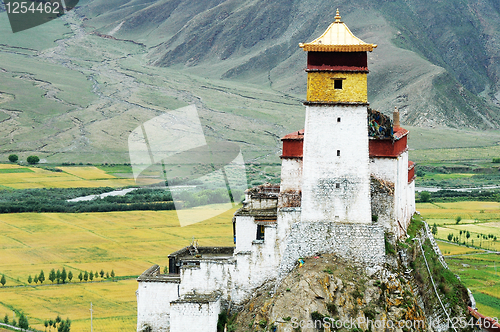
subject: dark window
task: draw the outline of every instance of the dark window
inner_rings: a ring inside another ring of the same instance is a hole
[[[336,188],[340,188],[340,183],[336,183]]]
[[[340,156],[340,150],[337,150],[337,156]]]
[[[236,243],[236,222],[233,222],[233,241],[235,245]]]
[[[334,80],[334,88],[337,89],[342,89],[342,80]]]
[[[264,240],[264,236],[265,230],[264,225],[257,225],[257,234],[256,239],[259,240]]]
[[[341,123],[339,122],[341,122],[341,118],[339,116],[337,119],[337,122]]]

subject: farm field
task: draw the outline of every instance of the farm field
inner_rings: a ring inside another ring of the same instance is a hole
[[[201,245],[233,246],[231,218],[236,209],[232,209],[206,221],[180,228],[175,211],[143,211],[67,214],[59,213],[0,214],[0,249],[2,253],[0,264],[0,274],[5,274],[7,281],[5,287],[0,287],[0,315],[12,314],[12,309],[21,310],[27,315],[31,325],[41,330],[45,319],[55,318],[59,313],[62,318],[69,317],[72,321],[72,331],[90,331],[90,301],[94,307],[94,331],[131,331],[135,329],[136,319],[136,277],[153,264],[164,266],[168,263],[168,254],[190,244],[194,236]],[[91,282],[79,282],[77,276],[82,271],[114,271],[117,277],[123,279],[115,282],[103,281],[100,277]],[[47,278],[51,269],[63,269],[74,274],[71,284],[53,285]],[[46,280],[42,286],[28,283],[28,275],[33,277],[43,269]]]
[[[483,314],[492,317],[500,317],[500,255],[494,252],[500,251],[500,240],[496,241],[492,238],[484,239],[482,235],[490,235],[500,238],[500,202],[484,202],[464,201],[466,202],[442,203],[417,203],[417,209],[431,227],[435,223],[438,227],[438,232],[435,236],[441,251],[442,251],[451,270],[460,277],[464,284],[471,290],[475,297],[479,311]],[[460,243],[473,244],[477,248],[469,248],[464,245],[458,245],[448,241],[449,233],[458,238]],[[467,230],[470,234],[470,239],[465,238]],[[462,218],[457,225],[457,216]]]
[[[37,188],[67,188],[90,187],[122,187],[135,185],[133,178],[126,178],[121,174],[108,174],[105,170],[92,166],[68,167],[56,167],[62,171],[56,172],[37,167],[22,166],[11,164],[0,164],[0,188],[26,189]],[[151,184],[158,182],[158,180],[153,179],[143,180]]]

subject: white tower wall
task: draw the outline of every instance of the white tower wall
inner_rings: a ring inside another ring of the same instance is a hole
[[[315,105],[306,107],[306,114],[303,161],[302,221],[334,221],[352,223],[371,223],[370,184],[367,118],[367,107],[363,105]]]

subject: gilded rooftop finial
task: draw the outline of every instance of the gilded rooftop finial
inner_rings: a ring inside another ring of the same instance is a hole
[[[336,21],[334,22],[339,22],[340,24],[341,20],[341,17],[339,13],[339,9],[337,8],[336,12],[336,16],[335,17]]]

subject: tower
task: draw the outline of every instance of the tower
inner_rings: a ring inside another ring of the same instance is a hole
[[[337,9],[335,20],[320,37],[309,43],[299,45],[307,54],[307,90],[306,113],[303,155],[302,221],[333,221],[349,223],[371,223],[370,185],[369,154],[367,120],[367,76],[368,72],[367,61],[367,52],[372,51],[377,45],[366,43],[354,36],[347,26],[343,23]]]

